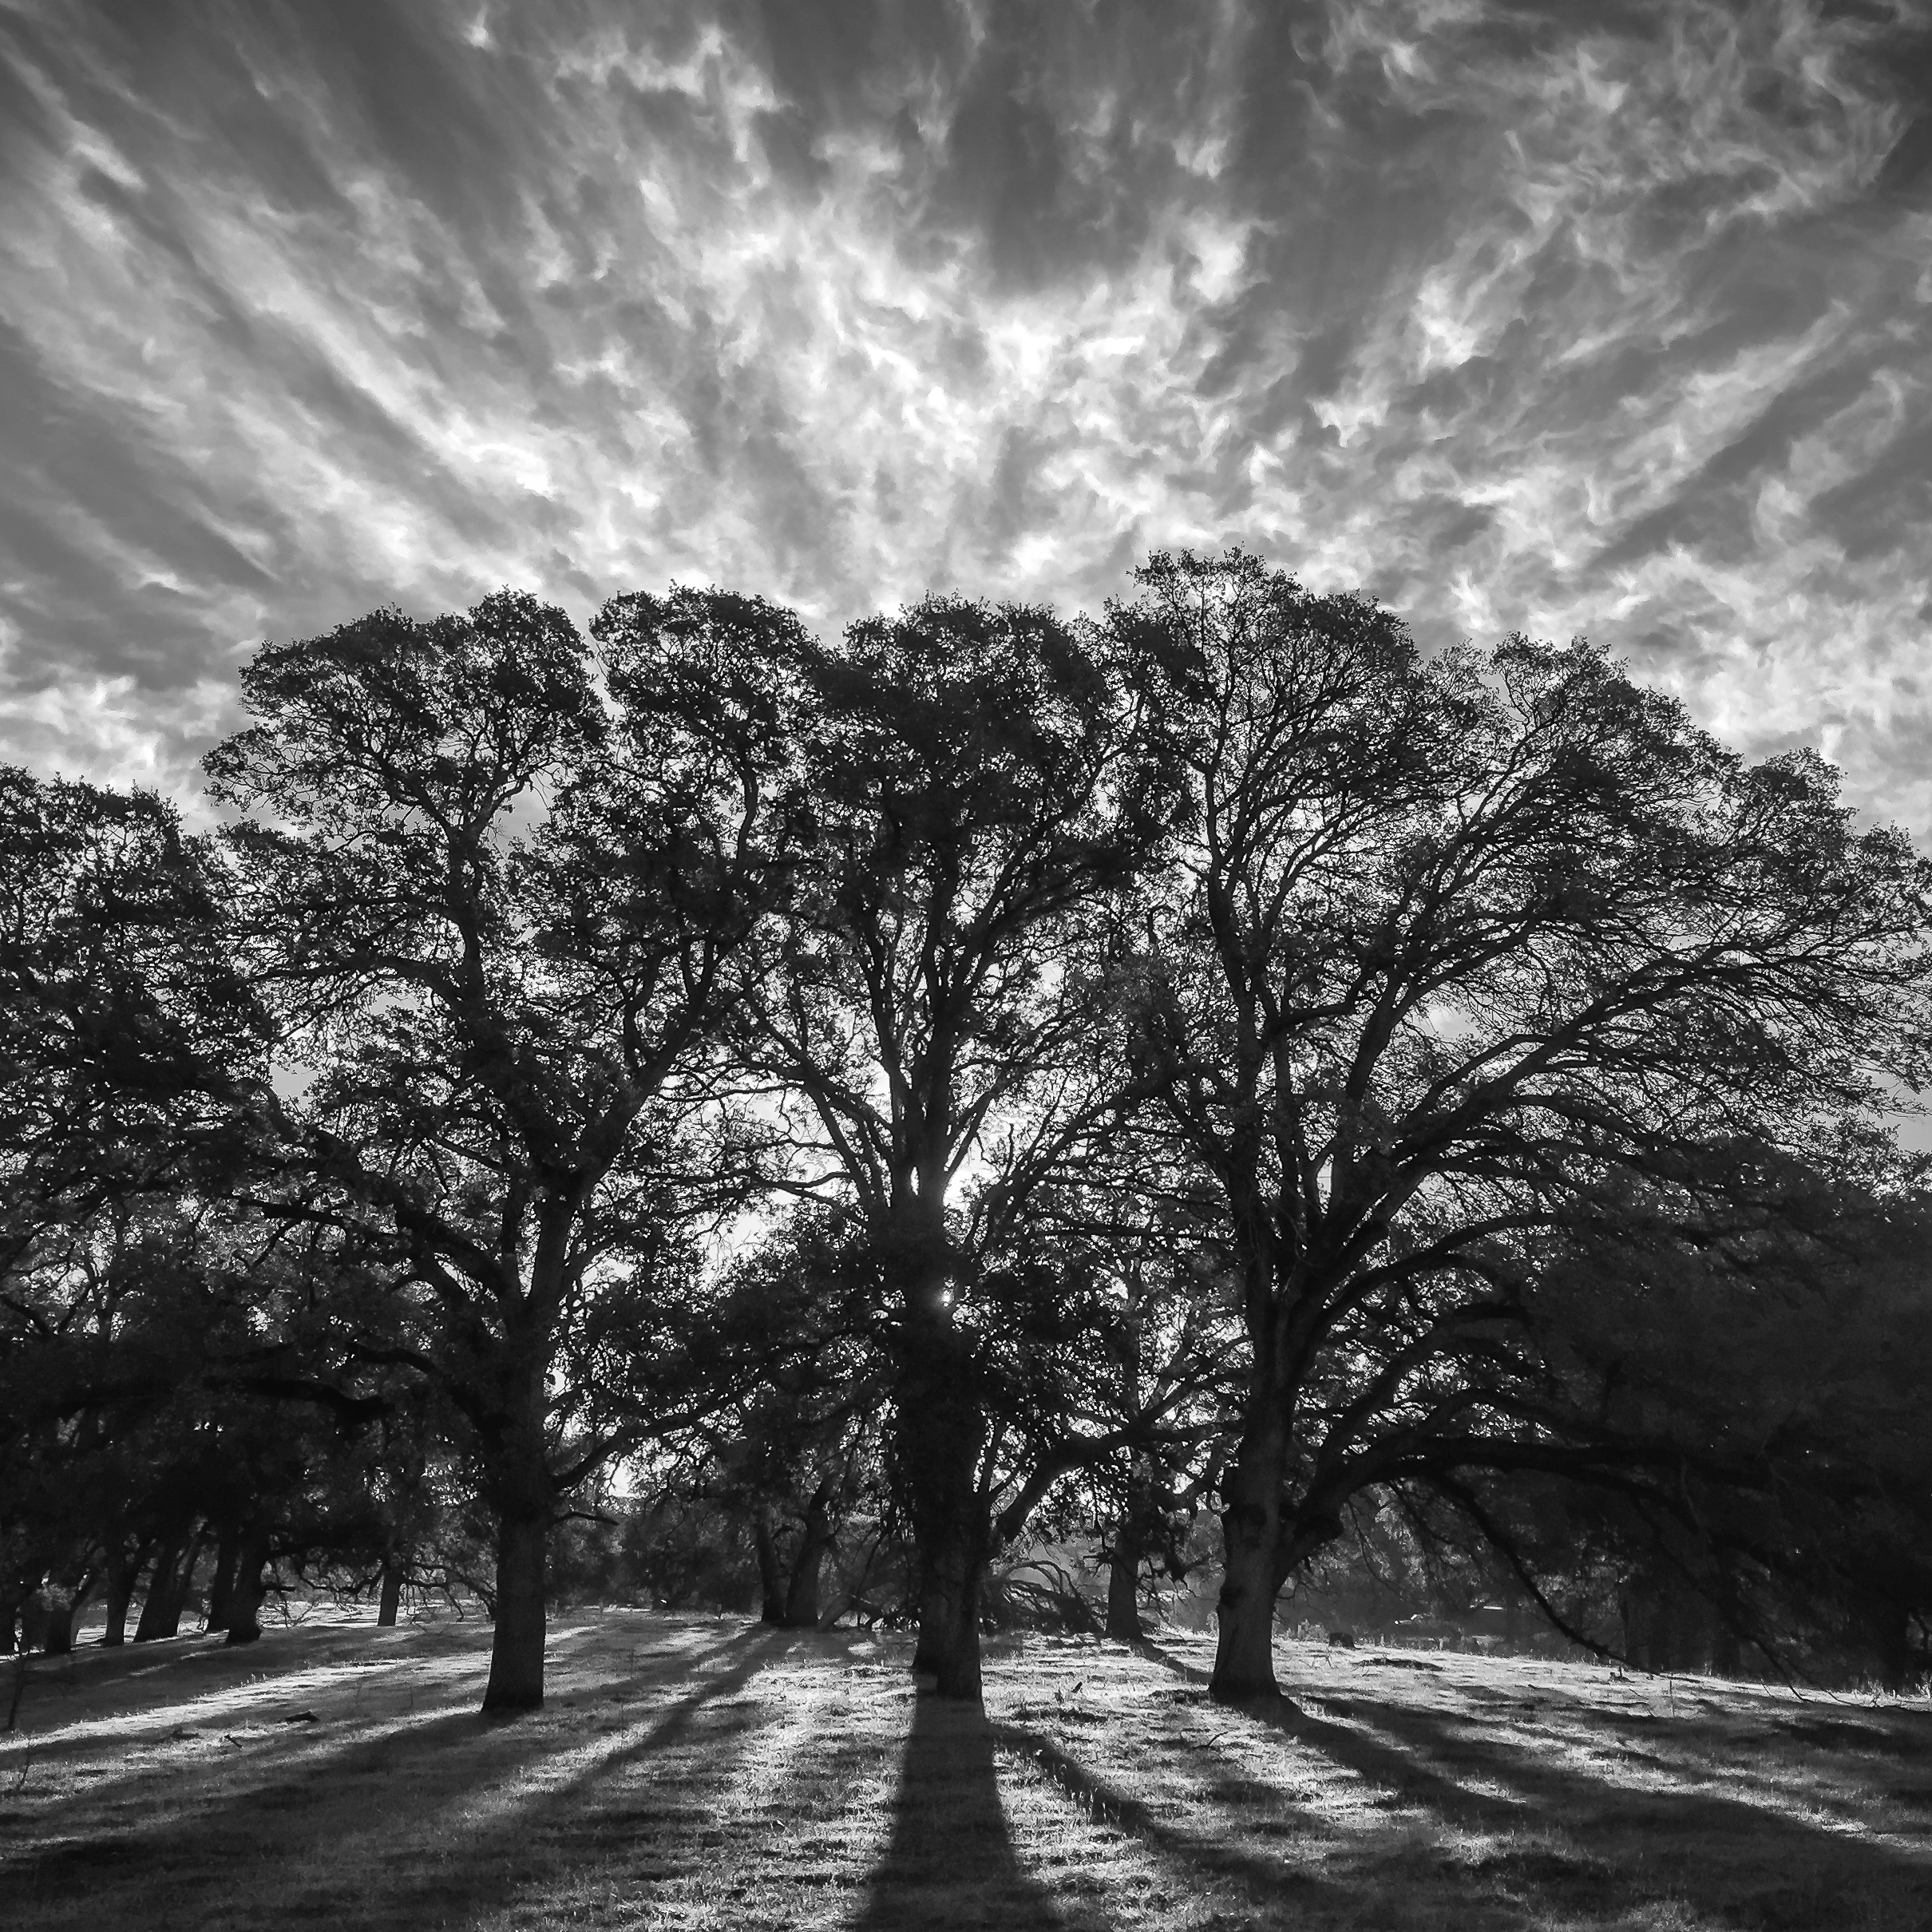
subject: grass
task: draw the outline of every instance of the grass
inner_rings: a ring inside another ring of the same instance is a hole
[[[1932,1927],[1932,1713],[1693,1679],[1626,1679],[1564,1663],[1281,1646],[1281,1673],[1305,1714],[1282,1725],[1205,1700],[1206,1644],[1179,1637],[1145,1648],[1036,1637],[992,1645],[984,1717],[915,1693],[901,1638],[775,1633],[743,1622],[615,1611],[557,1621],[545,1709],[512,1721],[478,1716],[489,1632],[472,1623],[385,1631],[351,1624],[273,1632],[250,1651],[186,1640],[34,1664],[14,1734],[0,1740],[0,1922],[16,1932],[105,1926],[256,1932],[265,1923],[382,1929],[616,1927],[727,1932],[762,1927],[1329,1929],[1596,1928],[1596,1932],[1879,1932]]]

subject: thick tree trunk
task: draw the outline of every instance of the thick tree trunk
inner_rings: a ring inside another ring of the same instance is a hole
[[[914,1675],[936,1675],[941,1645],[941,1634],[945,1620],[944,1605],[932,1556],[916,1534],[919,1582],[917,1593],[917,1630],[911,1668]]]
[[[977,1704],[983,1700],[980,1612],[986,1559],[984,1536],[970,1522],[939,1538],[934,1551],[936,1589],[925,1611],[933,1620],[930,1631],[922,1614],[920,1648],[931,1659],[936,1691],[942,1697]]]
[[[898,1404],[899,1460],[908,1495],[920,1571],[920,1629],[913,1669],[933,1675],[939,1696],[976,1703],[982,1700],[979,1609],[991,1538],[986,1501],[979,1492],[977,1469],[984,1437],[970,1340],[960,1335],[930,1274],[922,1297],[913,1297],[905,1332],[906,1355]]]
[[[231,1645],[251,1644],[263,1635],[259,1615],[270,1584],[267,1570],[271,1547],[266,1529],[249,1528],[243,1532],[240,1541],[235,1576],[226,1599],[226,1642]]]
[[[482,1707],[486,1711],[523,1711],[540,1708],[544,1700],[546,1560],[549,1518],[547,1508],[541,1513],[505,1516],[500,1521],[497,1541],[495,1617],[490,1671]]]
[[[118,1546],[110,1551],[105,1583],[105,1626],[101,1641],[105,1647],[121,1647],[127,1640],[127,1623],[134,1588],[149,1545],[145,1541],[137,1546],[131,1558]]]
[[[786,1592],[775,1542],[768,1514],[762,1507],[754,1512],[753,1518],[754,1543],[760,1581],[762,1621],[775,1625],[783,1625],[786,1613]]]
[[[205,1530],[196,1532],[175,1570],[168,1599],[162,1609],[160,1635],[169,1639],[176,1636],[192,1590],[195,1571],[206,1549],[208,1539]]]
[[[72,1654],[76,1617],[80,1601],[78,1596],[56,1591],[50,1595],[42,1642],[44,1651],[48,1656],[64,1656]]]
[[[1286,1573],[1281,1560],[1284,1539],[1280,1505],[1285,1478],[1287,1439],[1279,1404],[1264,1390],[1250,1405],[1250,1419],[1223,1492],[1224,1579],[1217,1606],[1218,1641],[1209,1692],[1216,1701],[1231,1703],[1280,1697],[1273,1665],[1274,1609]]]
[[[783,1606],[782,1623],[791,1628],[817,1628],[820,1620],[821,1582],[824,1560],[833,1541],[829,1506],[829,1484],[821,1483],[807,1506],[800,1544],[794,1560]]]
[[[176,1588],[176,1576],[186,1550],[186,1534],[164,1538],[155,1553],[133,1641],[140,1645],[175,1634],[180,1621],[180,1597]]]
[[[1142,1641],[1145,1635],[1139,1613],[1139,1582],[1152,1504],[1151,1472],[1145,1456],[1136,1455],[1130,1471],[1126,1498],[1113,1534],[1105,1630],[1109,1637],[1130,1644]]]
[[[382,1569],[377,1621],[378,1627],[394,1627],[398,1621],[406,1568],[399,1554],[392,1552],[385,1560]]]

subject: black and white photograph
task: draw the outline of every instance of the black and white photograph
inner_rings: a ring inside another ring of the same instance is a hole
[[[1919,1932],[1932,1915],[1932,0],[0,0],[0,1925],[39,1932]]]

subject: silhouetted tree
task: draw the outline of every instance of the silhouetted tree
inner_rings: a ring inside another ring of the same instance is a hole
[[[1186,850],[1167,895],[1151,903],[1138,1013],[1140,1065],[1182,1152],[1219,1194],[1212,1237],[1240,1286],[1248,1370],[1237,1450],[1222,1488],[1225,1560],[1213,1693],[1224,1700],[1276,1694],[1269,1641],[1275,1597],[1294,1568],[1340,1534],[1344,1503],[1365,1488],[1459,1469],[1546,1466],[1601,1472],[1633,1448],[1572,1435],[1528,1334],[1525,1296],[1550,1230],[1616,1218],[1634,1178],[1647,1216],[1752,1179],[1750,1148],[1803,1146],[1829,1120],[1876,1111],[1881,1069],[1917,1079],[1926,1035],[1929,868],[1896,832],[1855,832],[1827,767],[1808,754],[1748,766],[1583,643],[1561,650],[1514,637],[1490,655],[1455,649],[1425,661],[1396,619],[1360,596],[1316,597],[1248,556],[1156,558],[1140,575],[1141,600],[1114,618],[1166,679],[1162,710],[1185,738],[1191,794]]]
[[[863,1225],[885,1285],[877,1329],[891,1356],[895,1423],[891,1455],[920,1566],[918,1668],[935,1673],[944,1695],[980,1696],[978,1593],[995,1536],[992,1460],[1002,1453],[985,1326],[995,1285],[1019,1282],[1010,1265],[979,1265],[1004,1245],[1034,1189],[1093,1107],[1091,1088],[1067,1076],[1087,1022],[1075,940],[1084,920],[1149,865],[1165,837],[1170,786],[1151,721],[1099,634],[1072,630],[1041,610],[933,600],[897,617],[853,626],[842,645],[804,653],[811,703],[799,720],[815,836],[776,970],[760,990],[758,1059],[786,1102],[797,1186],[837,1185]]]
[[[275,1209],[354,1228],[387,1266],[415,1336],[370,1351],[436,1380],[462,1420],[497,1528],[494,1643],[486,1708],[529,1708],[543,1696],[544,1545],[560,1498],[654,1423],[607,1397],[633,1384],[595,1370],[651,1353],[657,1318],[683,1304],[693,1276],[697,1170],[679,1165],[751,939],[785,880],[793,620],[759,601],[680,590],[616,600],[594,623],[595,656],[561,612],[508,592],[426,624],[385,610],[319,638],[262,651],[243,675],[243,697],[258,721],[208,758],[215,795],[247,815],[225,833],[236,873],[243,956],[283,1027],[278,1051],[307,1082],[287,1106],[285,1132],[302,1157]]]

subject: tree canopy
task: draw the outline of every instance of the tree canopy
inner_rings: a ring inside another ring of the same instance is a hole
[[[1110,1626],[1130,1636],[1146,1562],[1201,1563],[1192,1511],[1220,1518],[1218,1697],[1273,1696],[1271,1631],[1282,1590],[1348,1535],[1472,1536],[1559,1623],[1585,1576],[1614,1572],[1657,1655],[1677,1591],[1724,1625],[1858,1629],[1900,1675],[1932,1587],[1920,1560],[1927,1436],[1890,1361],[1923,1351],[1925,1178],[1892,1138],[1932,1048],[1932,869],[1899,832],[1859,825],[1815,754],[1746,762],[1586,642],[1422,650],[1391,612],[1230,553],[1154,556],[1099,619],[940,596],[821,639],[782,608],[716,588],[617,596],[588,625],[513,592],[426,622],[390,610],[256,655],[241,687],[251,722],[206,760],[217,831],[190,837],[160,800],[0,772],[0,1598],[105,1597],[152,1636],[204,1574],[237,1635],[252,1635],[268,1582],[308,1566],[383,1590],[429,1570],[485,1597],[497,1625],[487,1706],[540,1702],[548,1565],[619,1469],[655,1497],[671,1537],[658,1570],[738,1561],[780,1622],[896,1604],[942,1692],[976,1699],[996,1566],[1032,1524],[1086,1534],[1116,1570]]]

